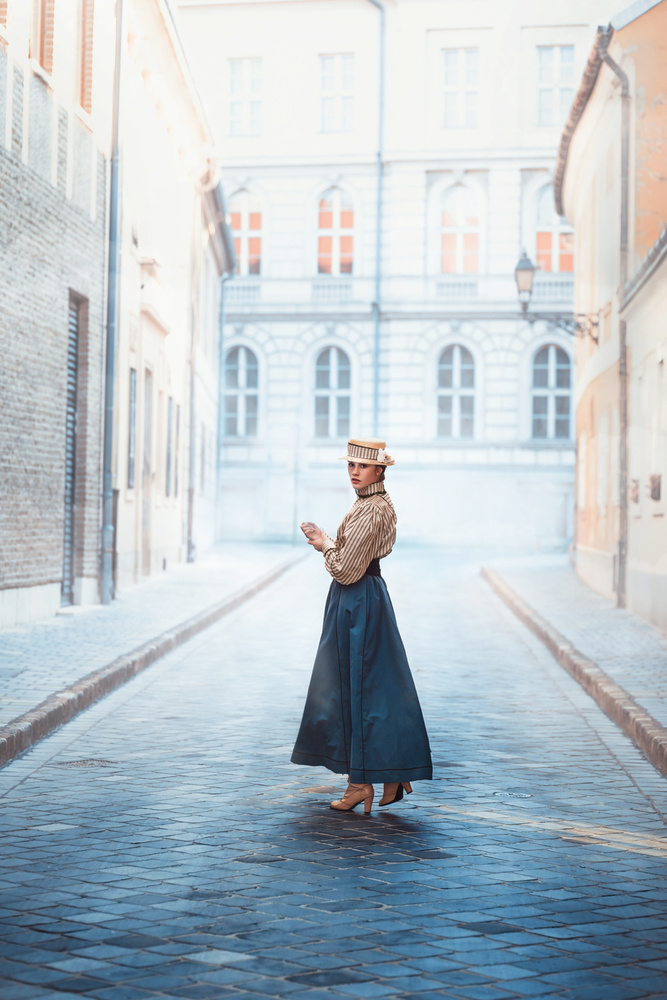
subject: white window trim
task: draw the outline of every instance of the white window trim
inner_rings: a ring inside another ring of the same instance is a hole
[[[234,203],[240,200],[241,230],[232,230],[233,239],[240,238],[240,253],[238,257],[238,277],[247,277],[259,279],[265,271],[265,239],[264,235],[265,223],[264,202],[251,190],[245,188],[236,191],[229,200],[228,210],[230,214],[236,210]],[[260,239],[261,243],[260,256],[260,275],[249,274],[249,240],[252,236]],[[252,199],[257,202],[261,216],[261,228],[257,230],[249,230],[249,203]]]
[[[228,71],[229,105],[228,110],[229,118],[228,137],[233,138],[258,137],[261,133],[262,99],[262,59],[257,57],[242,57],[227,59]],[[243,67],[241,75],[242,81],[241,91],[235,95],[232,85],[233,69],[233,64],[239,64]],[[253,69],[259,67],[258,75],[259,79],[258,88],[254,89]],[[240,117],[234,117],[233,110],[237,105],[240,111]],[[234,121],[240,121],[240,127],[238,131],[234,129]],[[258,121],[254,122],[254,113],[255,109],[258,116]]]
[[[476,129],[479,125],[480,111],[479,107],[480,85],[480,48],[476,46],[462,46],[458,47],[442,46],[441,51],[441,71],[442,93],[440,121],[441,128],[446,131],[453,129]],[[445,70],[446,52],[457,52],[457,80],[455,86],[448,86],[446,82]],[[468,85],[466,78],[467,72],[467,57],[468,52],[476,52],[478,61],[477,72],[477,81],[475,86]],[[445,119],[446,94],[453,94],[456,101],[456,124],[448,124]],[[475,124],[467,124],[467,94],[476,94],[475,109]]]
[[[349,395],[350,399],[350,425],[352,432],[357,425],[359,414],[358,388],[360,384],[360,371],[359,362],[354,345],[334,333],[332,336],[321,336],[309,349],[305,356],[302,383],[303,388],[302,401],[303,413],[307,415],[308,439],[311,445],[320,450],[331,446],[337,448],[348,439],[341,437],[315,437],[315,396],[317,392],[316,383],[316,365],[317,359],[322,350],[328,347],[335,347],[343,351],[349,359],[351,375]]]
[[[446,194],[456,186],[470,187],[478,198],[480,225],[479,230],[479,271],[474,273],[468,272],[468,277],[472,278],[476,275],[487,274],[487,239],[488,199],[485,187],[478,179],[467,174],[459,176],[450,174],[439,183],[434,185],[427,199],[427,269],[430,276],[447,277],[441,270],[441,236],[443,229],[441,221],[442,205]],[[355,214],[355,229],[357,219]],[[450,277],[457,277],[455,273]],[[466,277],[465,273],[459,276]]]
[[[331,187],[320,193],[316,206],[316,217],[315,272],[319,279],[326,280],[330,277],[353,279],[357,273],[355,266],[357,253],[357,242],[356,233],[358,228],[356,206],[347,189],[336,186]],[[319,237],[328,235],[332,236],[331,274],[320,273],[318,269],[319,255]],[[340,240],[341,236],[351,236],[353,241],[352,262],[352,273],[340,272],[340,261],[341,255]],[[333,221],[332,230],[319,228],[320,201],[331,192],[333,205],[332,209]],[[352,229],[343,229],[340,224],[341,204],[343,194],[351,206],[354,218],[354,225]]]
[[[574,360],[570,351],[556,338],[545,338],[543,342],[531,345],[528,387],[528,438],[531,443],[538,446],[551,445],[574,447],[573,435],[575,410],[574,405]],[[555,397],[567,394],[570,400],[569,413],[569,433],[567,438],[556,438],[555,433]],[[533,400],[535,396],[546,396],[548,400],[547,409],[547,437],[533,438]],[[533,384],[533,372],[535,359],[540,351],[545,347],[554,348],[549,353],[549,387],[535,388]],[[570,365],[570,386],[567,393],[555,386],[556,363],[555,348],[560,348],[567,355]]]
[[[263,417],[263,404],[266,388],[264,381],[265,368],[261,352],[255,344],[247,340],[233,339],[224,345],[223,374],[223,384],[221,388],[221,393],[223,409],[223,440],[225,446],[236,444],[246,445],[259,443],[264,436]],[[253,353],[257,361],[258,369],[258,385],[256,389],[232,388],[226,385],[227,358],[233,349],[244,349]],[[239,434],[229,436],[226,432],[226,421],[225,400],[228,395],[234,395],[238,399],[243,398],[241,407],[237,412],[237,427],[241,424],[239,413],[243,413],[243,426],[245,432],[245,395],[257,395],[257,433],[253,435]]]
[[[560,234],[570,234],[574,235],[574,231],[564,218],[557,216],[554,205],[553,216],[558,221],[554,224],[553,220],[549,226],[542,226],[539,221],[539,204],[546,191],[550,189],[553,194],[553,184],[545,184],[537,192],[535,199],[534,217],[535,221],[532,244],[534,251],[533,259],[539,268],[538,259],[537,236],[539,232],[550,232],[552,236],[551,263],[551,271],[544,271],[540,273],[570,275],[574,281],[574,271],[561,271],[559,266],[560,250]],[[575,250],[573,245],[572,252],[574,256]]]
[[[425,373],[424,388],[424,398],[429,402],[424,408],[424,438],[431,441],[439,447],[464,448],[485,440],[485,430],[483,424],[485,416],[484,406],[485,392],[484,388],[485,372],[484,358],[479,345],[468,334],[452,331],[446,337],[438,339],[424,358]],[[439,360],[445,349],[456,346],[465,347],[472,356],[475,367],[475,378],[473,416],[474,422],[473,437],[469,438],[442,437],[438,435],[438,398],[440,393],[448,391],[440,388],[438,382]]]
[[[570,83],[563,83],[561,79],[561,49],[573,49],[573,67],[576,65],[576,50],[574,42],[550,44],[537,44],[535,55],[536,81],[536,127],[541,128],[561,128],[564,124],[564,119],[561,113],[561,92],[566,89],[572,93],[569,103],[574,99],[576,92],[576,73],[573,68],[573,77]],[[554,73],[551,85],[543,85],[540,81],[540,56],[538,52],[542,49],[550,49],[554,51]],[[540,122],[540,91],[552,91],[552,101],[557,104],[552,103],[552,120],[548,122]]]
[[[349,133],[354,131],[355,61],[354,53],[320,53],[319,58],[320,100],[319,104],[320,114],[319,131],[323,134]],[[334,87],[330,90],[324,90],[324,59],[332,59],[334,63]],[[344,88],[343,59],[352,59],[352,83],[351,88]],[[325,128],[324,103],[326,99],[332,101],[334,110],[332,127]],[[343,110],[345,101],[351,101],[351,121],[347,127]]]

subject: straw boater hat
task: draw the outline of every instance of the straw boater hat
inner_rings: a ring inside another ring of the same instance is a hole
[[[353,438],[348,441],[347,455],[339,456],[340,460],[350,461],[365,464],[389,466],[393,465],[395,461],[390,452],[386,450],[386,442],[376,438],[357,439]]]

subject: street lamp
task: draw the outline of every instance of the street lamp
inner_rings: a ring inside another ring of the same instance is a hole
[[[574,336],[584,337],[589,336],[596,345],[598,341],[597,329],[599,324],[598,315],[572,314],[529,313],[528,309],[532,295],[534,279],[536,268],[524,249],[514,271],[523,318],[532,324],[539,320],[543,320]]]

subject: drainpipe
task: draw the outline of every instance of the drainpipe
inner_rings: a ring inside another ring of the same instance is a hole
[[[626,606],[627,553],[628,543],[628,381],[626,320],[621,319],[619,323],[619,529],[617,571],[617,605],[620,609]],[[629,180],[630,132],[630,101],[629,82],[626,74],[608,53],[605,46],[602,58],[621,83],[621,188],[620,251],[620,285],[621,293],[628,279]]]
[[[366,0],[380,11],[379,34],[379,71],[378,116],[377,179],[375,276],[374,299],[372,304],[374,329],[373,342],[373,435],[379,434],[379,412],[380,390],[379,374],[380,352],[380,327],[382,262],[383,179],[385,88],[385,6],[378,0]]]
[[[218,523],[215,537],[219,540],[220,518],[220,499],[222,475],[221,466],[221,452],[224,433],[224,412],[223,408],[224,392],[224,339],[226,283],[233,277],[233,273],[224,273],[219,280],[220,290],[219,323],[218,354],[218,390],[217,409],[218,415],[217,438],[216,467],[216,512]]]
[[[121,69],[123,38],[122,26],[123,0],[116,0],[116,43],[112,121],[109,206],[109,227],[105,382],[104,436],[103,441],[103,494],[102,557],[100,589],[101,604],[110,604],[113,598],[113,551],[114,529],[113,504],[113,451],[116,345],[120,297],[120,209],[119,130],[119,115],[121,91]]]

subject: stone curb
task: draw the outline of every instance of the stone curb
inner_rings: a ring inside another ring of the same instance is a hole
[[[484,566],[480,572],[496,593],[525,625],[542,641],[560,664],[572,675],[603,710],[632,740],[658,770],[667,776],[667,730],[655,719],[623,688],[614,682],[604,670],[577,650],[569,641],[523,600],[505,581],[497,572]]]
[[[293,557],[274,568],[245,587],[210,607],[87,675],[74,684],[51,695],[37,706],[0,728],[0,766],[9,763],[24,751],[112,691],[119,687],[175,648],[215,623],[267,587],[294,565],[306,558],[307,552]]]

